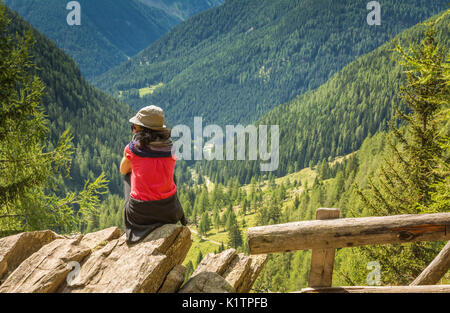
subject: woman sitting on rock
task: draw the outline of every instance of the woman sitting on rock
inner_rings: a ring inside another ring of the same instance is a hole
[[[174,173],[176,157],[172,152],[171,130],[164,125],[164,113],[161,108],[154,106],[148,106],[139,111],[137,115],[130,119],[132,131],[134,135],[132,141],[124,148],[124,155],[120,167],[121,174],[125,175],[124,185],[125,207],[125,231],[128,242],[133,243],[140,241],[155,229],[165,224],[174,224],[180,221],[183,225],[187,224],[182,208],[177,196],[177,188]]]

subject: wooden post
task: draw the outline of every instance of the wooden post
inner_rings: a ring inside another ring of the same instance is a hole
[[[334,264],[335,252],[335,248],[330,248],[328,249],[313,249],[312,252],[311,263],[311,267],[309,277],[309,287],[331,287],[332,283],[332,277]],[[338,209],[332,209],[320,208],[316,210],[316,219],[318,220],[335,219],[339,218],[340,210]]]
[[[428,285],[433,285],[437,283],[447,272],[450,268],[450,240],[442,250],[437,256],[428,266],[409,286]]]

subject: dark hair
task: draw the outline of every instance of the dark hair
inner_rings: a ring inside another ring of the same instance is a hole
[[[148,149],[149,149],[151,144],[155,142],[166,142],[170,141],[171,132],[170,129],[162,130],[159,131],[155,130],[148,129],[141,126],[141,130],[137,131],[134,137],[134,140],[138,142],[138,148],[143,150]]]

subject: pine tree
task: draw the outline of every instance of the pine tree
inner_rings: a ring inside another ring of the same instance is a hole
[[[202,235],[206,235],[210,229],[211,227],[211,225],[209,217],[207,212],[204,212],[202,216],[201,220],[199,224],[199,233]]]
[[[192,263],[192,261],[189,261],[186,265],[185,277],[184,282],[188,281],[190,277],[194,271],[194,267]]]
[[[398,109],[396,118],[405,122],[404,128],[398,128],[393,121],[391,125],[391,136],[386,157],[377,176],[369,180],[369,190],[365,192],[358,191],[371,215],[419,214],[435,211],[437,186],[447,179],[439,169],[443,165],[444,145],[445,139],[440,130],[442,123],[439,117],[443,109],[450,103],[449,76],[449,56],[436,40],[434,29],[435,21],[427,26],[424,37],[419,46],[410,46],[408,50],[396,43],[395,49],[405,70],[407,84],[401,88],[401,98],[411,111],[410,115]],[[383,270],[383,282],[388,283],[409,284],[433,259],[441,247],[440,243],[412,243],[403,245],[389,245],[377,247],[364,247],[363,251],[368,257],[381,263]],[[450,13],[449,10],[437,20]],[[438,210],[449,210],[441,206]]]
[[[237,225],[237,218],[233,210],[229,210],[226,216],[225,228],[228,232],[234,226],[232,225]]]
[[[49,128],[41,102],[45,87],[41,79],[34,74],[39,71],[33,63],[30,53],[35,42],[31,29],[23,36],[12,36],[8,34],[9,20],[6,15],[5,6],[0,3],[0,230],[0,237],[26,231],[49,229],[62,233],[83,230],[89,219],[93,219],[98,213],[99,200],[98,195],[107,192],[107,181],[103,174],[90,184],[86,183],[84,190],[78,193],[68,192],[64,198],[60,198],[61,190],[57,190],[63,174],[68,177],[73,152],[72,137],[67,129],[60,137],[56,145],[49,142]]]
[[[203,255],[201,251],[199,251],[199,252],[196,259],[195,263],[195,267],[197,267],[201,262],[203,258]]]
[[[329,178],[330,176],[330,168],[328,163],[324,158],[320,164],[318,168],[319,174],[320,179],[325,180]]]
[[[249,205],[247,200],[246,198],[243,202],[241,212],[242,216],[244,216],[245,217],[247,213],[248,207]]]
[[[217,231],[221,230],[220,229],[220,226],[221,224],[219,211],[216,207],[213,212],[213,222]]]
[[[243,241],[242,238],[241,230],[239,228],[237,224],[233,224],[228,231],[228,240],[229,246],[230,246],[236,249],[241,246],[242,246]]]

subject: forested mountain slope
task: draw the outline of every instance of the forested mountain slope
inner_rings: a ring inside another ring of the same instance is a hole
[[[176,17],[182,20],[189,18],[191,16],[201,12],[205,10],[222,4],[225,0],[138,0],[143,3],[152,7],[159,8],[163,10],[168,14]]]
[[[67,189],[83,187],[84,180],[96,177],[104,170],[110,182],[110,191],[114,193],[121,193],[121,176],[118,168],[124,147],[130,138],[128,119],[134,113],[128,106],[117,101],[88,84],[81,74],[74,61],[68,56],[51,41],[34,29],[33,32],[36,42],[31,53],[35,62],[40,70],[37,74],[46,85],[46,95],[41,99],[50,123],[51,135],[53,139],[59,137],[65,129],[69,129],[73,135],[76,149],[71,172],[72,180],[67,180],[64,185]],[[16,33],[20,35],[32,27],[14,12],[6,8],[6,15],[11,21],[9,28],[11,35]]]
[[[382,3],[381,26],[369,26],[367,22],[367,1],[295,0],[235,0],[231,0],[218,7],[202,13],[179,25],[129,61],[101,76],[94,84],[134,106],[140,107],[149,103],[160,105],[164,108],[173,123],[192,123],[193,116],[202,116],[205,122],[224,124],[249,123],[256,120],[269,110],[309,90],[319,87],[346,65],[383,44],[392,36],[445,9],[445,0],[387,0]]]
[[[158,8],[145,5],[138,0],[79,0],[81,7],[81,26],[68,26],[67,17],[70,11],[65,8],[69,1],[63,0],[4,0],[5,4],[18,12],[21,16],[54,42],[76,61],[85,77],[90,78],[103,73],[133,56],[153,42],[182,20],[177,17],[173,16]]]
[[[263,125],[280,125],[280,156],[279,169],[275,172],[278,177],[315,164],[324,159],[330,160],[336,156],[341,156],[358,150],[366,137],[382,130],[386,130],[396,105],[404,107],[398,95],[403,78],[401,66],[395,62],[395,55],[392,51],[393,45],[389,42],[372,52],[357,59],[331,78],[327,83],[314,90],[299,96],[295,99],[280,106],[269,112],[256,123]],[[204,173],[214,181],[226,181],[231,177],[238,177],[241,183],[248,183],[253,176],[261,175],[258,162],[252,162],[204,161]],[[423,26],[417,25],[397,36],[393,40],[402,42],[405,46],[408,42],[419,42],[423,37]],[[448,16],[436,26],[437,36],[443,47],[449,47],[449,31],[450,19]]]

